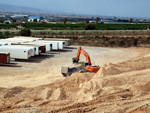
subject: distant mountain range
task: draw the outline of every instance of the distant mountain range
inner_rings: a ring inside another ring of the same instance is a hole
[[[19,6],[11,5],[0,3],[0,13],[16,13],[31,14],[50,14],[51,13],[52,15],[52,12],[50,12],[39,9],[29,7],[25,7]]]
[[[47,14],[58,16],[69,16],[74,17],[72,16],[77,17],[77,16],[80,17],[80,16],[87,17],[91,17],[89,16],[96,17],[100,17],[109,18],[113,18],[112,16],[92,15],[76,14],[67,13],[63,12],[47,11],[40,9],[36,8],[38,9],[35,8],[27,7],[12,5],[0,3],[0,14],[24,14],[31,15],[29,14],[34,15],[40,15],[38,14],[47,15]],[[117,17],[120,18],[129,19],[129,17]],[[140,19],[150,19],[148,18],[137,18]],[[134,18],[132,19],[138,19],[136,18],[132,17]]]

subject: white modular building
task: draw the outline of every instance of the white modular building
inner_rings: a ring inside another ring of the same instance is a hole
[[[10,54],[10,58],[13,59],[29,59],[29,56],[30,58],[32,53],[31,49],[27,49],[26,47],[26,49],[14,48],[8,48],[5,46],[0,46],[0,52],[9,52]]]
[[[46,45],[45,44],[35,43],[30,42],[26,43],[22,43],[20,44],[31,45],[39,46],[39,53],[46,53]]]
[[[35,47],[36,48],[36,52],[35,55],[39,55],[39,54],[44,52],[42,50],[44,46],[45,49],[45,45],[32,44],[28,43],[23,43],[19,44],[16,44],[22,46]]]
[[[8,41],[12,41],[16,42],[14,41],[18,42],[18,41],[22,43],[28,42],[31,41],[35,41],[33,40],[26,39],[16,38],[8,38],[4,40]]]
[[[6,42],[1,42],[0,40],[0,46],[4,46],[9,44]]]
[[[39,40],[43,40],[43,38],[32,37],[20,36],[15,36],[14,38],[27,39],[35,41]]]
[[[22,44],[15,44],[15,46],[28,47],[32,48],[33,50],[34,48],[34,56],[37,55],[39,55],[41,51],[40,46],[36,45],[26,44],[20,43]]]
[[[63,49],[65,44],[65,42],[63,41],[45,41],[47,42],[54,43],[58,43],[59,44],[58,47],[59,49]]]
[[[17,44],[21,43],[21,41],[17,41],[7,40],[2,39],[1,41],[0,39],[0,42],[8,43],[8,45]]]
[[[47,43],[52,44],[52,46],[51,50],[58,50],[59,48],[59,43],[58,42],[48,41],[42,40],[37,41],[35,42],[42,43]]]
[[[71,40],[70,39],[66,39],[56,38],[46,38],[43,40],[50,41],[64,41],[65,42],[65,46],[70,46],[71,44]]]
[[[46,48],[46,52],[47,52],[51,51],[52,47],[52,44],[44,42],[34,41],[36,42],[29,42],[27,43],[34,44],[44,44]]]
[[[17,45],[12,45],[8,46],[4,46],[10,48],[14,48],[27,49],[31,50],[31,56],[35,56],[36,54],[36,47],[31,46],[27,46]]]

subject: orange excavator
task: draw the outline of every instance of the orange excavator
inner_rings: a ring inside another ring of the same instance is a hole
[[[66,77],[66,76],[70,76],[73,72],[75,72],[83,70],[86,72],[86,71],[91,72],[97,73],[96,72],[101,68],[98,66],[92,66],[91,62],[90,57],[86,51],[80,47],[79,46],[77,56],[72,58],[73,65],[74,64],[76,63],[77,65],[79,62],[80,55],[82,54],[86,57],[86,61],[88,62],[82,62],[82,66],[80,67],[69,68],[63,67],[62,68],[61,73],[62,71],[62,75]]]

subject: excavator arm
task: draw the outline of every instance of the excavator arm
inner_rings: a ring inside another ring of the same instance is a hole
[[[77,57],[73,58],[73,63],[78,63],[80,56],[80,54],[83,54],[85,56],[88,63],[88,65],[92,65],[91,62],[90,57],[87,52],[83,49],[82,50],[80,46],[78,49]]]

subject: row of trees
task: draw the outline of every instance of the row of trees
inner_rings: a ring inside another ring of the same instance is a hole
[[[100,19],[99,17],[96,17],[96,24],[98,24]],[[128,20],[126,21],[132,23],[133,21],[133,19],[131,18]],[[65,25],[68,20],[66,17],[64,20],[64,23]],[[118,21],[122,21],[124,20],[118,19]],[[114,20],[116,20],[116,17],[114,17]],[[86,23],[89,23],[89,21],[86,21]]]
[[[20,26],[22,26],[22,28],[26,28],[30,29],[41,30],[49,29],[54,30],[88,30],[92,29],[99,30],[147,30],[149,28],[149,24],[98,24],[100,23],[94,24],[68,24],[64,23],[66,24],[56,24],[40,23],[24,23],[20,24],[0,24],[0,29],[11,29],[15,28],[18,29],[22,29],[17,27]],[[97,20],[98,22],[98,19]]]

